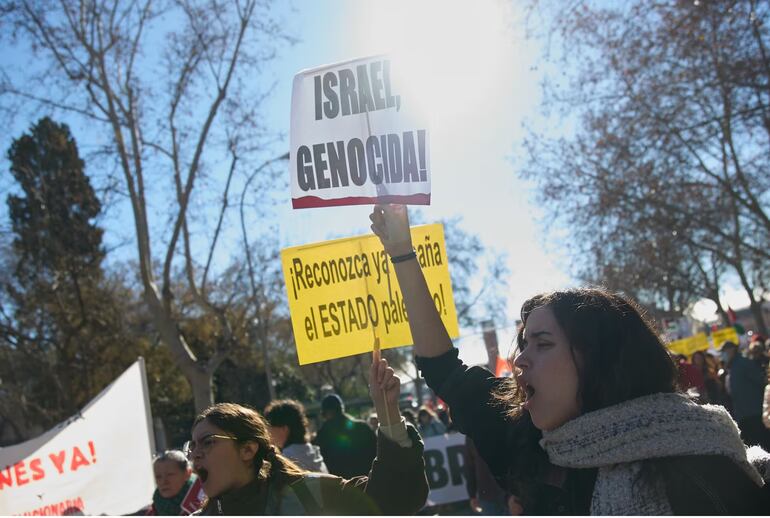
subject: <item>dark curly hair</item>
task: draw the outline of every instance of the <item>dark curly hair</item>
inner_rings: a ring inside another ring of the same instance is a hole
[[[301,444],[307,442],[308,428],[308,421],[306,417],[304,407],[300,402],[290,399],[272,401],[265,409],[264,415],[271,426],[288,426],[289,434],[284,448],[292,444]]]

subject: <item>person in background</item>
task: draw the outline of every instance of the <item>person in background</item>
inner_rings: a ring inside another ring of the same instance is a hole
[[[767,369],[768,365],[768,357],[765,350],[764,345],[762,341],[757,340],[750,343],[749,348],[747,354],[748,359],[757,363],[763,372]]]
[[[372,398],[380,416],[394,416],[394,421],[384,418],[379,429],[377,458],[372,464],[368,476],[345,479],[332,475],[307,472],[282,455],[271,441],[267,423],[257,411],[234,403],[219,403],[203,411],[194,421],[191,441],[185,445],[185,450],[203,484],[203,488],[208,498],[201,510],[201,515],[340,515],[413,514],[424,505],[428,492],[422,442],[416,430],[406,425],[397,412],[401,382],[386,362],[375,355],[369,375]]]
[[[279,400],[270,403],[266,408],[264,414],[269,425],[272,442],[281,450],[282,455],[290,459],[303,469],[314,472],[329,473],[319,448],[308,441],[308,423],[303,405],[295,400]]]
[[[167,516],[187,515],[196,510],[198,505],[197,496],[192,494],[198,488],[193,488],[196,480],[188,461],[183,452],[178,450],[169,450],[156,457],[153,463],[153,469],[157,488],[153,494],[151,507],[147,510],[146,515]],[[182,505],[186,500],[196,502],[191,508],[183,509]]]
[[[687,361],[686,355],[679,354],[674,357],[677,364],[679,376],[679,385],[681,389],[685,391],[694,390],[700,398],[705,394],[705,385],[702,372],[693,364]]]
[[[418,414],[418,428],[423,438],[426,438],[439,435],[446,433],[446,427],[438,418],[434,412],[424,405],[420,407]]]
[[[701,375],[704,382],[704,391],[701,391],[700,401],[704,403],[719,404],[724,405],[725,396],[723,387],[717,373],[715,359],[709,354],[703,351],[696,351],[692,356],[692,365]]]
[[[479,454],[471,438],[466,436],[465,443],[465,458],[466,486],[470,500],[471,510],[475,513],[487,516],[503,515],[508,514],[507,494],[496,482],[487,464]]]
[[[377,442],[375,434],[365,422],[351,417],[344,412],[344,405],[342,400],[337,394],[329,394],[322,400],[321,407],[322,417],[324,421],[316,436],[314,443],[319,446],[326,465],[330,473],[345,478],[351,478],[368,473],[376,454],[377,448]]]
[[[734,342],[726,341],[721,345],[720,350],[723,360],[729,371],[727,380],[727,387],[732,403],[732,413],[740,428],[742,440],[748,445],[760,445],[764,449],[770,452],[770,431],[762,424],[762,408],[766,377],[758,363],[742,356],[738,350],[738,346]]]
[[[456,433],[457,431],[452,421],[451,416],[451,412],[448,406],[444,403],[440,403],[436,409],[436,414],[438,421],[444,425],[445,429],[445,433]]]

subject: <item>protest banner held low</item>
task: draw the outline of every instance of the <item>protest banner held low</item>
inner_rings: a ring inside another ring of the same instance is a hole
[[[152,466],[153,442],[150,423],[149,403],[143,359],[140,359],[88,404],[79,414],[36,438],[23,443],[0,449],[0,515],[62,515],[67,514],[106,515],[120,515],[135,512],[150,502],[155,488]]]
[[[383,349],[413,344],[405,304],[391,263],[378,238],[372,235],[299,246],[282,250],[281,257],[298,357],[300,365],[363,353],[372,350],[374,338],[378,337]],[[442,224],[416,226],[411,229],[413,242],[435,304],[451,337],[459,336],[456,310],[453,299]]]
[[[469,499],[466,482],[466,473],[465,468],[466,460],[465,435],[458,433],[454,433],[424,438],[425,445],[424,456],[426,467],[426,475],[430,490],[426,503],[426,507],[457,502]]]
[[[428,128],[424,118],[418,113],[416,99],[401,97],[397,74],[387,57],[378,56],[353,60],[299,72],[293,80],[290,136],[290,162],[289,166],[293,208],[304,208],[381,203],[420,204],[430,204],[431,186]]]

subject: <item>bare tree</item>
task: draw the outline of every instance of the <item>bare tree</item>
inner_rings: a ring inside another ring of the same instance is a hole
[[[563,52],[553,60],[560,65],[560,80],[546,81],[546,106],[575,123],[575,131],[556,141],[535,133],[529,141],[530,161],[523,174],[537,181],[542,200],[555,206],[554,217],[573,230],[575,257],[578,264],[624,273],[615,279],[629,291],[646,291],[680,309],[703,296],[718,299],[718,287],[725,279],[725,265],[735,275],[748,295],[759,330],[767,332],[756,291],[770,257],[768,114],[770,71],[766,49],[770,11],[766,4],[737,1],[723,2],[668,3],[646,2],[618,6],[588,1],[552,5],[552,25]]]
[[[237,338],[225,302],[212,300],[209,289],[217,248],[222,246],[223,224],[230,205],[229,198],[241,164],[252,161],[265,134],[259,124],[258,107],[265,93],[254,88],[261,66],[273,57],[281,32],[270,16],[267,2],[210,0],[206,1],[132,2],[83,0],[79,2],[23,1],[4,4],[1,12],[4,31],[15,49],[34,52],[40,63],[22,78],[4,73],[0,88],[4,108],[18,107],[20,103],[79,117],[98,135],[107,135],[122,176],[122,187],[132,210],[139,273],[145,301],[162,340],[192,388],[196,409],[200,410],[213,402],[212,377]],[[176,287],[191,294],[198,311],[216,316],[220,335],[215,352],[205,361],[199,361],[190,349],[179,324],[178,297],[172,278],[180,258],[187,285]],[[210,206],[219,207],[216,218],[210,218]]]

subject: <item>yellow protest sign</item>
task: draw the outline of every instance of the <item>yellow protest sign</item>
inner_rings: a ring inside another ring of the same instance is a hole
[[[737,345],[739,342],[739,338],[737,332],[734,327],[729,327],[721,329],[712,332],[711,337],[714,348],[719,349],[724,341],[730,341]]]
[[[387,349],[412,344],[405,304],[391,263],[378,238],[373,235],[335,240],[283,249],[281,258],[298,357],[301,365],[363,353],[371,350],[375,337],[379,338],[381,349]],[[412,239],[431,294],[441,317],[451,337],[460,336],[452,292],[442,224],[411,227]]]
[[[708,339],[705,333],[698,333],[696,335],[682,339],[670,342],[668,347],[672,352],[689,356],[695,352],[708,349],[709,345]]]

